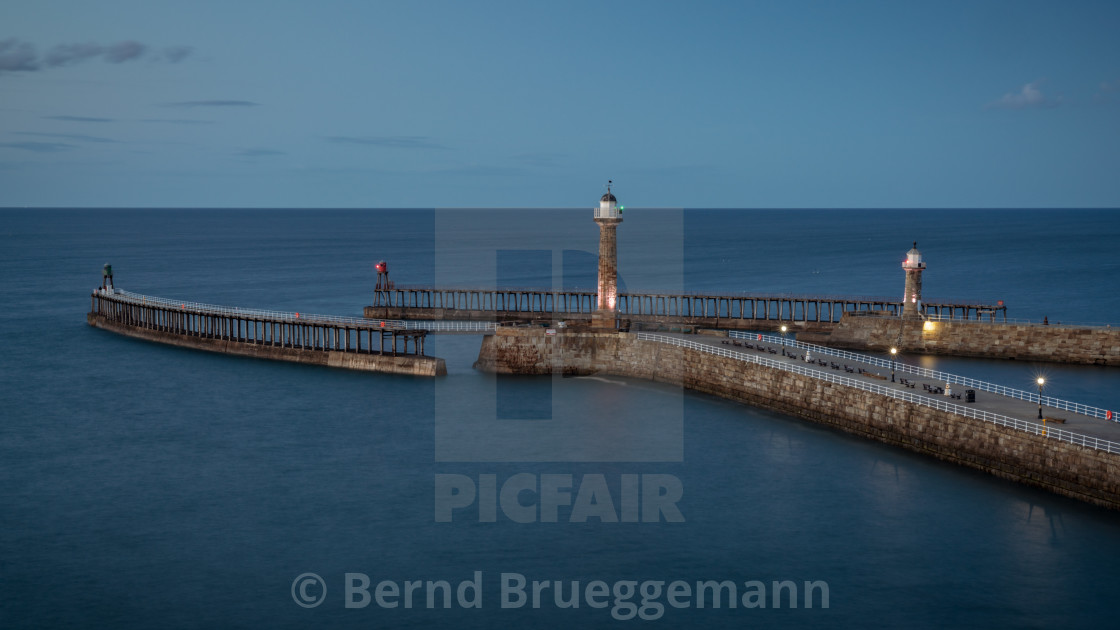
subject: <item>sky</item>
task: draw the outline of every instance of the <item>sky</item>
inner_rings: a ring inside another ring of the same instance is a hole
[[[631,207],[799,208],[1120,207],[1120,2],[801,2],[630,2],[228,1],[216,2],[4,0],[0,5],[0,207],[579,207],[593,205],[611,178],[621,202]]]

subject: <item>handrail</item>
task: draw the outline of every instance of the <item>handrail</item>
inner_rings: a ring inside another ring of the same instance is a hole
[[[369,319],[305,313],[243,308],[216,305],[150,296],[118,289],[113,290],[97,289],[97,295],[138,305],[151,305],[180,310],[188,310],[200,314],[239,317],[252,317],[294,323],[322,323],[337,324],[359,328],[377,328],[440,331],[489,331],[495,328],[495,322],[462,322],[456,321],[434,322]]]
[[[939,397],[929,397],[870,383],[823,371],[771,359],[754,354],[659,334],[638,332],[637,339],[660,342],[791,372],[905,401],[1031,433],[1107,452],[1120,454],[1120,444],[1035,423],[947,402]]]
[[[897,371],[904,372],[993,393],[1030,402],[1039,402],[1039,394],[955,374],[909,365],[895,360],[892,365]],[[891,360],[864,354],[817,345],[765,334],[728,331],[729,338],[752,339],[760,338],[768,342],[792,346],[825,355],[862,362],[885,368],[892,368]],[[1111,414],[1105,409],[1043,395],[1040,402],[1045,406],[1106,420],[1120,421],[1115,414]]]
[[[733,292],[723,292],[716,294],[699,291],[627,291],[618,293],[618,297],[648,296],[704,298],[714,299],[721,298],[782,299],[807,300],[838,303],[851,302],[870,302],[901,305],[901,300],[896,297],[785,293]],[[381,289],[380,292],[436,292],[524,293],[597,295],[596,289],[573,288],[569,289],[532,287],[486,287],[452,286],[437,287],[433,285],[397,285],[391,289]],[[952,300],[935,299],[923,301],[923,304],[990,307],[999,310],[1005,307],[974,300]]]

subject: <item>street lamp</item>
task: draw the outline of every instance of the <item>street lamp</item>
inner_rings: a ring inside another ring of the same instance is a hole
[[[895,366],[896,356],[898,351],[896,347],[890,347],[892,371],[891,380],[893,384],[895,381]]]
[[[783,356],[786,356],[786,351],[785,347],[786,343],[786,334],[788,330],[788,326],[783,324],[780,328],[782,335],[783,342],[782,340],[783,349],[782,352]]]
[[[1042,403],[1043,387],[1045,383],[1045,379],[1041,376],[1037,378],[1037,382],[1039,391],[1038,414],[1038,419],[1043,419],[1042,408]]]

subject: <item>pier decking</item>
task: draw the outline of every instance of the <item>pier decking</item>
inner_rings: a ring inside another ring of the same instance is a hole
[[[223,353],[371,371],[433,376],[447,373],[443,359],[425,356],[424,341],[429,331],[365,319],[236,308],[172,300],[113,289],[97,289],[91,295],[91,309],[86,321],[93,326],[148,340]]]
[[[622,292],[617,294],[616,311],[619,318],[632,321],[705,326],[732,329],[775,329],[783,323],[802,323],[818,329],[827,329],[839,321],[845,312],[871,312],[898,315],[903,304],[896,298],[856,296],[742,293],[711,294],[697,293],[638,293]],[[373,304],[365,308],[365,317],[399,319],[532,321],[546,319],[590,320],[597,303],[597,292],[588,290],[560,290],[525,288],[449,288],[410,285],[375,290]],[[1004,304],[956,300],[937,300],[922,304],[921,313],[951,319],[1007,318]]]

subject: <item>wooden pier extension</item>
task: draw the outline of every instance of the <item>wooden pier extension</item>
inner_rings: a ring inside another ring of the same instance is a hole
[[[176,301],[103,288],[91,293],[91,309],[86,319],[90,325],[133,337],[167,344],[230,354],[351,369],[422,376],[446,375],[445,360],[423,354],[427,330],[405,329],[363,319],[243,309]]]
[[[683,293],[618,293],[616,307],[619,318],[633,321],[746,330],[777,329],[784,323],[798,324],[800,329],[828,331],[839,321],[845,312],[876,312],[898,316],[901,300],[882,297],[739,293],[717,294]],[[589,320],[597,305],[597,292],[586,290],[443,288],[426,286],[401,286],[375,291],[373,304],[363,310],[367,318],[438,320],[469,320],[532,321],[548,319]],[[923,314],[962,319],[1006,317],[1006,307],[1001,304],[948,300],[922,303]]]

